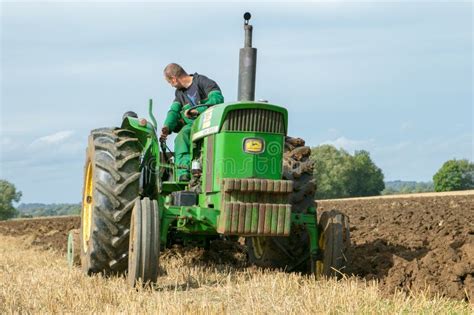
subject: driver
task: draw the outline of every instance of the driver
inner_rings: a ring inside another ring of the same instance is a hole
[[[179,181],[190,181],[190,133],[192,124],[195,119],[210,106],[224,102],[224,98],[220,89],[216,82],[203,75],[196,73],[190,75],[179,65],[175,63],[171,63],[166,66],[164,70],[164,76],[166,80],[172,87],[176,88],[175,94],[175,98],[168,112],[163,126],[161,130],[160,140],[165,141],[168,135],[173,132],[178,133],[175,139],[174,153],[176,166],[180,166],[177,171]]]

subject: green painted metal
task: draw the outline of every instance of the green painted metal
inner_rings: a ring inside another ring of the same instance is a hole
[[[209,108],[198,117],[193,124],[191,132],[193,142],[208,135],[218,133],[228,112],[233,110],[254,108],[259,109],[265,109],[278,112],[283,115],[284,125],[284,129],[287,130],[288,120],[288,114],[286,109],[277,105],[258,102],[236,102],[232,103],[225,103],[216,105]]]
[[[128,129],[134,131],[141,144],[144,145],[148,141],[156,138],[156,133],[155,135],[154,129],[151,123],[147,122],[145,126],[140,125],[140,121],[138,118],[130,117],[126,117],[122,122],[121,128],[126,129]]]
[[[220,191],[220,180],[224,178],[251,178],[274,179],[281,179],[282,169],[282,154],[284,147],[284,135],[265,134],[249,132],[245,133],[226,132],[215,135],[216,141],[214,153],[214,165],[215,180],[213,184],[213,191]],[[243,147],[243,143],[246,138],[259,138],[265,143],[265,147],[262,153],[255,154],[244,152]]]
[[[217,232],[222,234],[231,235],[254,236],[288,236],[291,228],[291,207],[287,204],[273,204],[230,202],[224,204],[217,223]],[[259,225],[261,228],[259,231]]]
[[[153,129],[156,131],[157,129],[157,122],[155,117],[153,113],[153,100],[151,99],[149,99],[149,110],[148,110],[150,118],[152,122]]]
[[[308,214],[293,214],[288,203],[288,195],[293,189],[291,181],[281,181],[284,144],[288,121],[287,109],[276,105],[257,102],[241,102],[220,104],[210,107],[195,120],[191,130],[192,148],[192,158],[202,160],[201,191],[198,195],[198,204],[194,206],[179,207],[172,205],[171,192],[189,189],[189,183],[177,182],[175,175],[163,182],[160,177],[164,170],[169,170],[176,175],[176,167],[161,160],[159,141],[156,132],[156,121],[153,115],[151,99],[149,105],[150,122],[143,126],[138,118],[126,117],[120,127],[134,131],[142,147],[141,170],[152,173],[154,180],[143,187],[143,196],[157,199],[159,206],[161,226],[161,243],[165,247],[172,234],[189,243],[202,245],[220,234],[251,236],[288,236],[295,225],[305,226],[310,236],[311,255],[315,258],[318,253],[318,233],[315,207],[307,210]],[[222,128],[230,111],[248,109],[273,111],[279,114],[267,117],[281,117],[283,121],[269,122],[262,118],[261,123],[280,132],[248,131],[238,131],[239,126],[256,126],[258,116],[250,117],[242,110],[242,123],[234,121]]]
[[[224,234],[252,235],[285,236],[289,235],[291,220],[286,218],[291,212],[291,207],[288,203],[289,194],[293,191],[293,181],[250,178],[227,178],[222,180],[220,189],[221,193],[221,213],[217,228],[218,232]],[[228,221],[238,225],[237,230],[231,228]],[[265,232],[265,226],[269,226],[269,231]],[[258,225],[262,225],[262,230],[258,230]],[[238,212],[238,217],[234,212]],[[262,214],[259,213],[262,208]]]

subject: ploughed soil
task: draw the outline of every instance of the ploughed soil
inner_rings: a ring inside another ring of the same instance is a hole
[[[350,263],[347,271],[366,279],[378,279],[384,290],[391,292],[397,289],[408,291],[427,290],[433,295],[439,294],[457,299],[474,299],[474,190],[461,193],[449,193],[406,195],[399,197],[395,196],[318,201],[318,208],[322,210],[339,209],[350,217],[352,247],[348,259]]]
[[[80,226],[80,216],[58,216],[56,217],[45,217],[29,219],[18,219],[6,221],[0,221],[0,234],[15,236],[22,238],[30,245],[36,245],[46,250],[51,249],[57,250],[66,253],[67,245],[67,237],[69,230],[81,227]]]
[[[395,290],[411,291],[426,290],[433,296],[437,294],[457,299],[474,299],[474,191],[455,193],[438,193],[330,200],[317,201],[319,212],[338,208],[350,217],[352,246],[348,254],[349,266],[346,272],[368,280],[378,279],[383,290],[389,293]],[[53,217],[4,221],[0,222],[0,234],[22,237],[28,245],[35,245],[45,249],[52,249],[66,252],[67,231],[80,227],[80,217]],[[222,241],[212,242],[209,252],[200,249],[186,250],[176,246],[165,251],[162,258],[177,255],[196,263],[223,262],[238,266],[245,266],[245,248],[237,243],[230,244]]]

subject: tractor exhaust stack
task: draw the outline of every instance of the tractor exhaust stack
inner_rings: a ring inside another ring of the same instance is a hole
[[[240,49],[239,58],[239,69],[238,92],[238,101],[254,101],[255,97],[255,89],[256,69],[257,49],[252,47],[252,33],[253,27],[248,23],[252,15],[247,11],[244,15],[244,24],[245,36],[244,47]]]

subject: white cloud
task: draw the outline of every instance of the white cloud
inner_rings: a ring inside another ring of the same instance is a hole
[[[33,146],[42,145],[58,144],[63,142],[74,134],[74,131],[70,130],[63,130],[65,131],[61,131],[45,136],[41,137],[33,141],[31,145]]]
[[[374,141],[373,139],[363,140],[359,140],[349,139],[343,136],[339,137],[334,140],[328,140],[321,143],[322,144],[328,144],[336,147],[337,148],[342,148],[346,150],[347,151],[352,152],[356,150],[367,149],[373,145]]]

